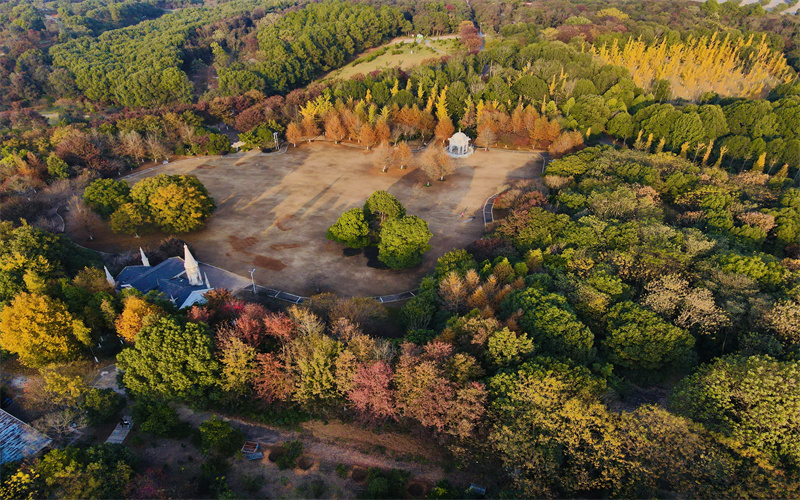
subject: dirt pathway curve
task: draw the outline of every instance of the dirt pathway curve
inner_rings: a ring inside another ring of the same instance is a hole
[[[373,467],[384,469],[401,469],[410,472],[414,478],[433,483],[445,477],[444,469],[434,464],[441,461],[445,457],[437,447],[421,442],[410,436],[394,433],[378,433],[365,430],[356,425],[342,422],[323,423],[319,421],[304,422],[299,430],[277,429],[266,425],[250,423],[219,415],[224,419],[243,432],[246,440],[259,442],[262,446],[267,448],[294,440],[300,440],[304,446],[304,454],[311,457],[321,465],[326,464],[331,468],[339,464],[368,468]],[[205,411],[195,411],[183,405],[177,408],[180,418],[196,427],[216,414]]]

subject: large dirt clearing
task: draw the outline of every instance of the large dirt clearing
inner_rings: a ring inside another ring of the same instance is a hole
[[[438,257],[455,248],[463,248],[480,237],[484,229],[481,211],[486,199],[500,190],[511,179],[538,178],[542,163],[537,155],[501,151],[477,151],[469,158],[455,161],[456,171],[443,182],[435,181],[425,188],[426,177],[418,168],[383,172],[372,166],[372,151],[318,142],[289,148],[285,155],[268,155],[252,152],[219,157],[190,158],[152,169],[145,174],[194,174],[204,183],[219,207],[203,231],[183,236],[192,245],[197,259],[245,276],[254,268],[257,284],[301,295],[310,295],[319,291],[333,291],[344,295],[369,296],[397,293],[416,288],[421,277],[432,270]],[[324,238],[327,228],[347,209],[362,206],[369,195],[376,190],[387,190],[403,203],[408,213],[420,216],[427,221],[433,234],[432,248],[419,268],[400,271],[371,268],[363,254],[345,258],[342,246]],[[112,250],[136,250],[124,247],[123,242],[136,244],[129,238],[120,238]],[[144,176],[137,175],[129,180],[132,184]]]

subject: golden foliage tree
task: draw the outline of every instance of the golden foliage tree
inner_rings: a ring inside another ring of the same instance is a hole
[[[583,135],[578,131],[565,131],[558,136],[549,147],[548,150],[552,158],[559,158],[583,148],[584,144]]]
[[[220,386],[227,392],[241,396],[247,393],[250,384],[255,376],[255,369],[257,352],[255,348],[245,343],[240,339],[234,336],[226,336],[219,344],[219,358],[221,365],[221,375]]]
[[[303,118],[301,124],[301,128],[303,136],[310,142],[317,136],[320,134],[320,130],[315,118],[312,116],[307,116]]]
[[[366,123],[361,126],[359,134],[359,141],[364,144],[369,151],[376,142],[376,136],[375,131],[372,126]]]
[[[89,330],[79,319],[75,319],[62,302],[44,295],[23,293],[17,295],[10,305],[4,308],[0,314],[0,347],[19,356],[20,362],[26,366],[39,367],[52,363],[68,362],[77,359],[81,353],[81,344],[87,345],[93,342]]]
[[[147,301],[142,297],[133,295],[124,299],[124,307],[122,311],[115,321],[115,325],[118,335],[128,342],[135,343],[136,336],[145,324],[145,318],[151,314],[158,318],[166,316],[165,311],[158,306]]]
[[[467,288],[463,278],[455,271],[451,271],[441,282],[439,288],[439,295],[443,301],[447,309],[453,311],[457,312],[465,302],[467,298]]]
[[[684,42],[669,44],[664,38],[660,43],[649,45],[641,39],[629,39],[621,48],[616,40],[610,45],[592,48],[592,53],[606,63],[624,67],[630,70],[635,84],[651,92],[657,80],[669,80],[675,97],[696,100],[704,92],[711,91],[724,96],[755,98],[763,97],[770,87],[786,82],[792,76],[783,53],[770,49],[764,34],[758,41],[753,35],[746,39],[733,40],[728,36],[721,40],[715,32],[711,37],[690,38]]]
[[[399,166],[400,169],[405,169],[412,160],[413,154],[410,148],[406,142],[401,142],[395,149],[394,154],[395,160]]]
[[[442,182],[445,176],[453,172],[454,168],[452,160],[441,148],[429,147],[425,152],[420,159],[420,164],[421,168],[428,176],[431,180],[437,178]]]
[[[374,155],[374,163],[377,168],[381,168],[382,172],[386,173],[393,161],[394,157],[392,149],[387,142],[382,142],[376,149]]]
[[[452,120],[447,116],[443,116],[445,117],[440,118],[436,126],[435,131],[435,137],[443,142],[452,136],[455,130]]]
[[[391,131],[389,126],[385,119],[382,118],[377,120],[374,128],[375,138],[376,143],[382,143],[386,142],[390,139],[391,135]]]
[[[325,134],[327,138],[332,139],[336,145],[343,140],[347,131],[341,120],[336,112],[330,112],[326,117],[324,123]]]
[[[303,140],[303,133],[299,125],[294,122],[292,122],[287,125],[286,136],[287,139],[295,148],[297,143]]]
[[[488,151],[489,146],[496,142],[496,134],[490,124],[485,124],[478,128],[478,135],[476,140],[476,144],[484,148],[485,151]]]

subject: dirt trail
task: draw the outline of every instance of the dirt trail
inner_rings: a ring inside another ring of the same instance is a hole
[[[317,421],[304,423],[298,431],[274,428],[266,425],[250,423],[227,417],[222,417],[243,432],[247,440],[256,441],[267,447],[298,439],[304,443],[304,453],[320,464],[372,467],[387,469],[402,469],[410,472],[414,478],[433,483],[445,477],[444,470],[433,463],[439,463],[445,458],[438,449],[411,436],[394,433],[380,433],[367,431],[355,425],[341,422],[324,423]],[[211,412],[196,412],[185,406],[181,406],[177,408],[181,419],[196,426],[209,419],[215,414]]]

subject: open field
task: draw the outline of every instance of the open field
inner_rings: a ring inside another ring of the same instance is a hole
[[[481,236],[484,229],[481,210],[486,199],[497,192],[508,180],[538,177],[542,165],[537,155],[496,150],[487,152],[478,151],[469,158],[456,161],[457,171],[443,182],[433,181],[431,187],[425,187],[426,176],[419,169],[394,170],[384,173],[372,166],[372,152],[328,143],[306,143],[283,154],[270,156],[252,152],[219,157],[202,157],[181,160],[146,171],[145,176],[160,173],[197,175],[214,197],[218,208],[204,230],[182,237],[192,245],[197,259],[246,276],[254,267],[256,283],[301,295],[311,295],[319,290],[357,296],[370,296],[397,293],[416,288],[421,277],[432,270],[438,257],[455,248],[463,248]],[[427,220],[433,235],[432,248],[419,268],[398,271],[368,267],[365,254],[344,257],[343,246],[325,239],[326,229],[347,209],[361,206],[370,194],[377,190],[387,190],[405,205],[409,214],[417,215]],[[151,242],[146,238],[121,237],[97,233],[93,242],[79,242],[103,251],[126,251]]]
[[[394,39],[388,43],[370,50],[360,55],[358,59],[343,67],[328,73],[322,80],[335,78],[348,79],[359,73],[365,74],[377,70],[394,67],[400,67],[404,69],[408,69],[421,64],[424,60],[443,56],[451,53],[461,44],[451,35],[442,37],[428,38],[414,45],[416,39],[403,37]],[[383,54],[368,62],[362,62],[354,64],[358,61],[363,61],[372,54],[383,50],[389,48]],[[402,54],[393,54],[392,51],[402,50]]]

